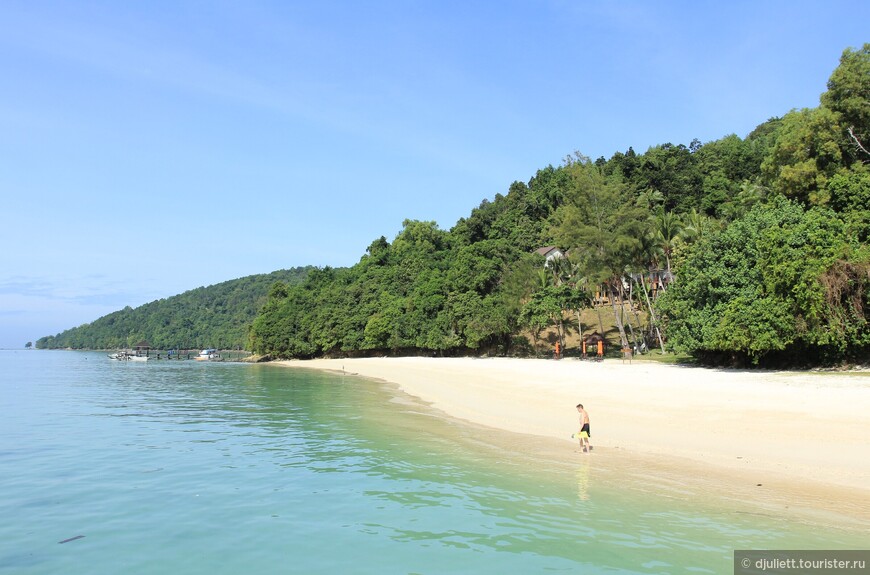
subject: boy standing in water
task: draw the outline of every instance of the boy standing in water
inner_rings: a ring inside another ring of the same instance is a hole
[[[592,447],[589,438],[591,436],[589,415],[585,410],[582,404],[578,404],[576,407],[578,412],[580,415],[580,430],[577,435],[580,445],[583,449],[583,452],[591,451]]]

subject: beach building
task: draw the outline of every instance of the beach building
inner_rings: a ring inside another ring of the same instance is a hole
[[[133,352],[135,356],[142,357],[148,357],[152,348],[150,344],[146,340],[142,340],[133,346]]]
[[[585,359],[589,357],[592,357],[596,359],[602,359],[604,354],[604,349],[606,341],[603,336],[596,331],[589,335],[583,338],[581,345],[582,345],[581,358]]]
[[[545,267],[549,266],[550,262],[556,259],[561,259],[565,257],[564,252],[558,248],[554,246],[546,246],[535,250],[535,253],[540,255],[544,257],[546,261],[545,263]]]

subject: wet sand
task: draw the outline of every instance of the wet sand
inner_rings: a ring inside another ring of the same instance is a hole
[[[285,366],[333,371],[391,382],[405,392],[449,416],[490,428],[524,435],[535,449],[564,450],[564,457],[607,458],[607,465],[619,467],[630,475],[632,468],[642,469],[651,485],[667,486],[671,489],[714,490],[721,496],[742,500],[755,497],[770,511],[799,507],[810,513],[830,513],[864,522],[870,521],[870,462],[867,439],[870,435],[870,373],[756,372],[673,366],[638,361],[628,364],[615,359],[598,363],[568,359],[560,361],[499,358],[426,358],[412,357],[289,361],[275,362]],[[582,454],[569,436],[578,429],[577,403],[583,403],[590,415],[594,452]]]

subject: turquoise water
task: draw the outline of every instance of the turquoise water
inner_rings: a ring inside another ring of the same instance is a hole
[[[0,351],[0,575],[79,574],[421,573],[731,573],[733,549],[867,547],[863,534],[715,504],[653,482],[642,489],[606,465],[607,455],[578,456],[556,459],[520,438],[463,425],[447,419],[377,383],[356,378],[263,365],[186,362],[113,363],[100,353]]]

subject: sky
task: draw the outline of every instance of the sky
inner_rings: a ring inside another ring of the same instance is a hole
[[[347,2],[294,0],[98,2],[11,1],[0,3],[0,346],[15,349],[118,310],[243,276],[299,266],[350,266],[382,235],[392,241],[406,219],[434,221],[447,230],[479,204],[577,151],[592,158],[667,143],[708,142],[733,133],[743,138],[759,124],[796,108],[815,107],[844,49],[870,41],[870,2],[829,0],[698,2],[528,0]]]

